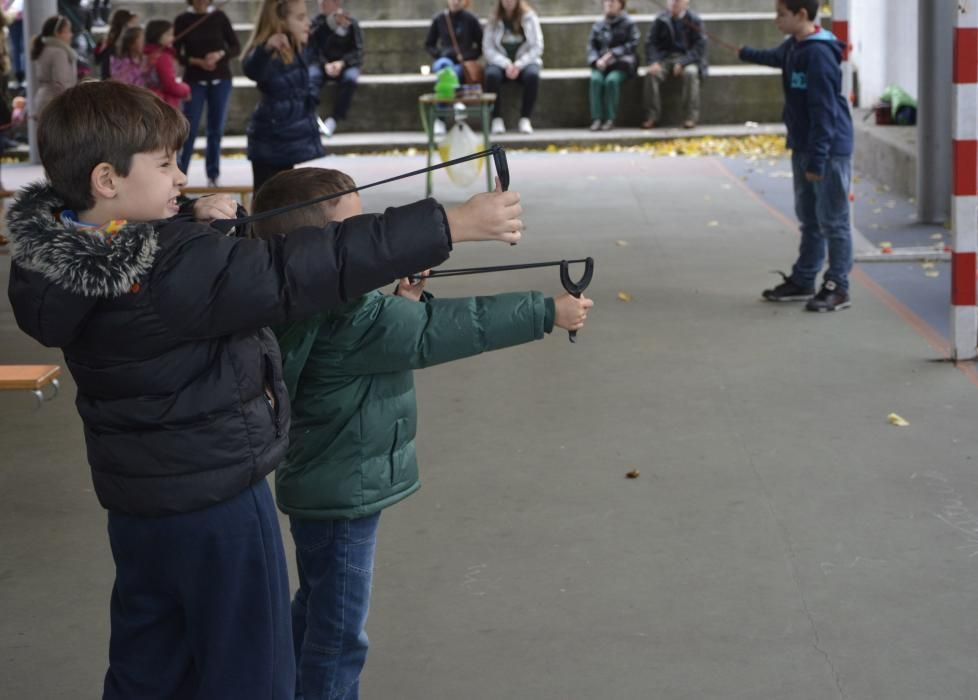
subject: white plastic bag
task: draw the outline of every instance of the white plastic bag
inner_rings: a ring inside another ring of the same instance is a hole
[[[457,121],[446,135],[438,148],[440,156],[444,162],[485,150],[483,142],[464,121]],[[483,167],[484,159],[480,158],[446,168],[449,177],[453,183],[461,187],[469,186],[477,179]]]

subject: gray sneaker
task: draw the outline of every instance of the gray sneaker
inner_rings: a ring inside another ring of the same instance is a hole
[[[787,302],[806,301],[813,297],[815,291],[813,287],[803,287],[798,285],[787,275],[782,272],[778,272],[783,279],[782,283],[773,288],[764,290],[761,295],[765,300],[775,302]]]
[[[808,301],[805,307],[807,311],[816,312],[828,312],[842,310],[851,307],[851,301],[847,291],[840,288],[837,283],[831,280],[826,280],[817,294]]]

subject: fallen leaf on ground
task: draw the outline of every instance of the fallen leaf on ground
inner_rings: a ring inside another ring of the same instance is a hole
[[[715,220],[713,221],[708,222],[707,226],[710,227],[718,227],[720,222]]]
[[[640,471],[636,469],[635,469],[626,473],[626,477],[630,479],[635,479],[639,477],[640,475]]]
[[[624,247],[628,246],[628,242],[624,240],[616,240],[616,245],[620,247]]]
[[[933,240],[942,240],[943,238],[943,234],[941,233],[934,233],[929,237]]]
[[[619,292],[617,296],[618,300],[626,303],[632,301],[632,295],[626,292]]]
[[[939,277],[941,273],[937,270],[928,270],[926,271],[925,272],[925,276],[933,278]]]
[[[895,413],[892,413],[887,416],[887,421],[891,424],[898,427],[906,427],[910,425],[909,421]]]
[[[929,269],[934,269],[936,264],[932,261],[926,261],[921,263],[921,267],[926,270]]]

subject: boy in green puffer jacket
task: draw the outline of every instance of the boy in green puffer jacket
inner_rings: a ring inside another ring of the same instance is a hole
[[[592,301],[567,295],[547,299],[539,292],[511,293],[485,297],[435,299],[423,291],[424,279],[415,285],[405,277],[391,296],[375,290],[330,313],[275,329],[281,346],[285,382],[291,399],[293,415],[287,459],[276,471],[276,496],[279,508],[289,515],[299,573],[299,588],[291,604],[297,667],[297,698],[358,697],[359,676],[367,654],[366,622],[379,513],[419,489],[418,467],[415,449],[416,403],[412,370],[540,339],[556,326],[572,331],[582,328]],[[254,214],[355,187],[350,177],[336,170],[303,168],[276,174],[256,193]],[[356,193],[257,223],[254,234],[265,239],[305,226],[321,226],[363,213]]]

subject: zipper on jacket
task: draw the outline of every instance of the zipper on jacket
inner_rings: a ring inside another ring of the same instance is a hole
[[[282,433],[279,406],[279,401],[275,396],[273,388],[274,386],[274,378],[272,370],[272,364],[267,354],[262,355],[264,381],[263,382],[262,392],[275,428],[275,438],[281,437]]]

